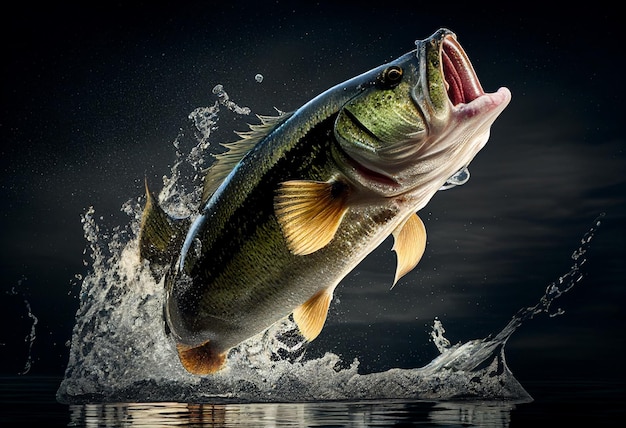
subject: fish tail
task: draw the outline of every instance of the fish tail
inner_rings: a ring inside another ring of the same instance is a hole
[[[142,215],[141,224],[139,235],[139,249],[141,260],[148,260],[153,268],[157,266],[162,266],[169,262],[175,254],[176,249],[184,235],[184,231],[189,224],[189,220],[185,218],[178,219],[170,216],[160,207],[153,193],[149,190],[147,180],[145,184],[146,192],[146,204]]]
[[[180,361],[186,370],[192,374],[199,375],[211,374],[220,370],[224,365],[226,358],[226,353],[217,351],[211,342],[206,342],[205,344],[191,348],[184,345],[178,344],[177,349]]]

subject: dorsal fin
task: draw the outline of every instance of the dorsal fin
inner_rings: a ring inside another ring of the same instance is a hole
[[[272,116],[256,115],[261,122],[258,126],[249,124],[250,131],[240,132],[235,132],[241,139],[230,143],[222,143],[220,144],[228,150],[222,153],[214,155],[215,159],[214,163],[207,169],[204,181],[203,192],[201,204],[204,205],[226,177],[248,152],[260,141],[281,123],[285,121],[293,113],[286,113],[277,109],[279,116]]]
[[[396,228],[393,233],[394,239],[394,244],[393,249],[397,255],[397,268],[392,288],[400,278],[413,269],[419,262],[424,252],[426,244],[426,232],[424,224],[417,214],[413,213],[405,222]]]
[[[293,311],[293,317],[301,333],[307,341],[312,341],[317,337],[321,331],[325,323],[331,300],[332,300],[334,287],[320,290],[308,300]]]

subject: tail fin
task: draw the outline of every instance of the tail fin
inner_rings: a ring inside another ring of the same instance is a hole
[[[155,197],[149,189],[148,184],[146,179],[146,202],[141,221],[141,225],[139,235],[139,250],[141,259],[149,260],[153,273],[158,266],[163,266],[170,262],[175,255],[181,241],[184,237],[185,231],[189,224],[189,220],[185,218],[181,219],[177,219],[170,216],[159,206]]]
[[[206,342],[206,343],[197,347],[186,347],[185,345],[177,344],[177,349],[181,363],[187,371],[193,374],[200,375],[211,374],[216,372],[223,368],[225,364],[226,356],[225,352],[221,353],[213,347],[212,342]]]

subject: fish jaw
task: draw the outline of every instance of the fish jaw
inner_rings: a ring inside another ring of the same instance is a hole
[[[422,147],[419,161],[406,168],[400,173],[396,174],[395,178],[398,190],[394,196],[408,197],[414,200],[413,210],[418,211],[426,205],[438,190],[444,186],[447,180],[459,171],[467,167],[475,157],[486,144],[490,136],[491,126],[510,101],[511,97],[510,91],[503,87],[494,93],[485,94],[469,103],[450,107],[449,123],[440,129],[438,135]]]
[[[387,67],[401,67],[404,71],[404,80],[393,89],[394,104],[383,105],[372,92],[350,101],[339,115],[335,133],[345,155],[346,173],[356,182],[384,197],[393,197],[417,192],[423,200],[422,207],[449,178],[462,168],[466,167],[487,142],[492,124],[512,99],[507,87],[490,94],[484,91],[467,55],[452,32],[446,29],[440,29],[427,39],[416,42],[417,49],[393,62]],[[349,130],[360,128],[349,123],[357,123],[366,130],[359,132]],[[395,131],[389,131],[391,124],[397,125]]]
[[[415,88],[413,97],[428,126],[427,137],[418,143],[420,148],[417,154],[423,156],[447,149],[451,145],[464,144],[474,139],[463,135],[478,136],[477,140],[484,141],[481,148],[488,138],[491,125],[512,99],[508,88],[501,88],[492,94],[485,92],[466,53],[458,42],[455,34],[446,29],[441,29],[425,40],[416,42],[417,46],[416,55],[420,58],[419,83]]]
[[[461,169],[466,168],[488,141],[492,125],[509,103],[511,99],[511,92],[503,86],[493,93],[485,93],[467,55],[458,42],[455,34],[443,28],[426,40],[417,42],[417,56],[424,59],[420,62],[420,83],[415,89],[414,98],[428,126],[427,136],[414,144],[415,151],[395,177],[402,192],[417,193],[421,200],[417,209],[422,208],[447,179]]]

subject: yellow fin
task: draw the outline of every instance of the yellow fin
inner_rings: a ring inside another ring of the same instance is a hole
[[[397,267],[394,281],[392,289],[400,278],[413,269],[419,262],[425,250],[426,242],[426,232],[424,224],[417,214],[414,213],[401,225],[396,228],[393,233],[394,239],[394,244],[393,249],[397,255]]]
[[[326,246],[333,238],[347,209],[346,203],[349,189],[347,185],[339,181],[324,182],[300,180],[283,182],[278,189],[274,202],[275,212],[290,250],[293,254],[300,255],[310,254]]]
[[[177,343],[177,351],[181,362],[185,369],[192,374],[201,375],[214,373],[220,370],[224,365],[226,358],[226,353],[220,353],[213,347],[211,342],[206,342],[206,343],[197,347],[188,347]]]
[[[301,333],[307,341],[313,341],[320,333],[325,323],[329,307],[333,296],[333,289],[324,289],[319,291],[308,300],[293,311],[293,317]]]

